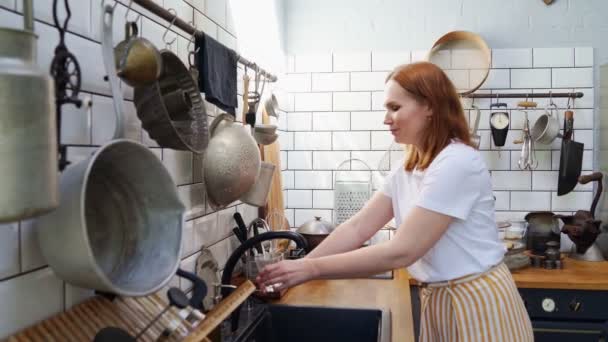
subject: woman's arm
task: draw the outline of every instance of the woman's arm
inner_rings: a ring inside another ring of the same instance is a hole
[[[424,255],[441,237],[452,221],[452,217],[419,207],[414,207],[399,228],[393,239],[383,243],[343,253],[315,258],[308,258],[268,265],[260,275],[258,282],[264,286],[281,283],[280,288],[290,287],[315,278],[344,278],[373,275],[385,271],[408,266]]]
[[[307,256],[307,258],[317,258],[329,255],[350,251],[359,247],[366,241],[370,239],[374,234],[393,218],[393,214],[391,198],[377,191],[373,196],[359,212],[336,228],[330,235]]]

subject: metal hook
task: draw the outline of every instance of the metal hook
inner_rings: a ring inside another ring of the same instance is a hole
[[[166,41],[166,36],[169,31],[174,24],[177,18],[177,13],[175,9],[171,8],[167,10],[168,12],[173,14],[175,16],[174,17],[170,24],[166,29],[162,37],[163,42],[168,46],[173,44],[177,38],[177,36],[172,40],[169,42]]]
[[[125,21],[127,22],[129,21],[128,18],[129,13],[132,9],[132,4],[133,0],[130,0],[128,5],[127,10],[125,14]],[[141,13],[138,13],[137,17],[132,21],[136,22],[140,19],[141,15]]]
[[[198,30],[196,25],[195,25],[193,21],[190,21],[189,24],[190,24],[194,27],[194,31],[190,37],[189,41],[187,45],[187,51],[190,51],[190,47],[194,41],[195,40],[195,36]],[[194,51],[194,53],[198,53],[200,49],[200,47]]]
[[[116,2],[115,0],[113,6],[112,4],[112,9],[114,10],[118,4],[117,0]],[[103,0],[101,2],[101,7],[104,8],[105,6],[105,2],[107,1]]]

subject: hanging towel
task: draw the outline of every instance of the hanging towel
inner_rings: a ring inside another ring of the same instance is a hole
[[[199,71],[199,88],[205,95],[205,99],[230,114],[235,115],[235,110],[237,106],[237,57],[236,52],[228,48],[211,37],[203,33],[196,35],[195,51],[199,51],[197,55],[197,60]]]

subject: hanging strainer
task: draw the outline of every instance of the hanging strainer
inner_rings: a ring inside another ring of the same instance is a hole
[[[336,226],[344,222],[357,213],[365,204],[371,196],[372,190],[372,169],[367,163],[359,159],[347,159],[340,164],[336,171],[334,186],[334,223]],[[340,168],[349,161],[357,161],[365,165],[369,171],[369,176],[368,180],[339,180],[340,171],[347,171]]]

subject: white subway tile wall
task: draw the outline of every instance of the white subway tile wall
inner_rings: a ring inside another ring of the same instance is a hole
[[[0,340],[19,330],[72,306],[92,296],[93,291],[72,286],[59,279],[47,265],[38,245],[37,230],[53,228],[38,226],[36,219],[0,225]],[[218,212],[208,208],[202,176],[202,158],[189,152],[160,149],[142,128],[132,101],[133,93],[131,88],[122,84],[127,124],[127,138],[146,144],[161,159],[176,183],[179,197],[187,208],[183,232],[183,266],[193,270],[194,262],[202,246],[209,247],[222,268],[228,256],[239,242],[231,238],[235,223],[232,216],[238,209],[247,223],[257,216],[257,208],[236,202],[227,208]],[[112,139],[115,119],[108,84],[103,79],[105,72],[101,58],[99,23],[101,12],[100,1],[94,0],[70,1],[72,15],[66,36],[66,45],[76,56],[83,72],[81,98],[92,98],[92,107],[76,108],[72,105],[63,105],[63,113],[61,142],[68,145],[68,159],[74,164],[89,157],[96,147]],[[322,93],[319,99],[306,97],[312,89],[312,73],[332,72],[333,58],[331,54],[315,56],[291,58],[291,71],[297,72],[280,78],[281,86],[291,93],[280,99],[282,109],[293,111],[296,101],[293,93],[306,91],[305,98],[298,98],[301,107],[311,109],[301,111],[300,124],[295,113],[291,118],[291,125],[307,134],[313,129],[312,111],[319,111],[322,115],[332,110],[332,93]],[[155,1],[166,8],[174,8],[185,22],[194,21],[198,28],[232,48],[236,48],[237,43],[231,9],[228,0],[199,1],[166,0]],[[37,65],[47,71],[58,40],[57,30],[52,26],[52,0],[35,1],[35,29],[38,36]],[[128,15],[133,21],[139,11],[142,15],[138,21],[141,36],[164,48],[162,37],[168,22],[133,4],[133,11]],[[22,27],[22,1],[0,0],[0,26]],[[186,63],[189,34],[173,26],[168,33],[167,39],[179,38],[170,48]],[[127,1],[117,2],[114,18],[114,44],[124,39],[124,25]],[[294,147],[293,132],[286,132],[288,120],[286,115],[282,115],[280,133],[282,145],[289,149]],[[335,127],[328,124],[324,147],[331,151],[331,132]],[[285,184],[291,188],[295,188],[293,171],[289,172]],[[208,103],[209,120],[221,110]],[[63,3],[60,1],[60,20],[64,17]],[[331,183],[331,172],[328,172],[327,188]],[[294,212],[290,211],[290,222],[294,222]],[[282,153],[282,162],[287,162],[287,156]],[[171,283],[180,285],[177,276]],[[343,85],[351,87],[348,79]],[[311,151],[297,151],[310,155]],[[351,129],[348,123],[344,129]]]
[[[295,133],[297,154],[290,154],[288,168],[294,171],[283,178],[299,192],[289,192],[292,199],[287,208],[293,211],[295,221],[290,221],[295,228],[319,212],[329,216],[333,207],[333,183],[338,165],[343,161],[353,158],[362,159],[376,171],[384,158],[394,168],[403,156],[403,151],[392,151],[383,158],[394,139],[383,123],[385,113],[383,88],[386,75],[397,65],[423,60],[428,51],[411,51],[334,52],[332,70],[328,64],[329,56],[317,57],[315,66],[298,71],[297,62],[300,58],[310,61],[310,57],[290,56],[287,61],[295,61],[297,67],[287,77],[301,77],[299,72],[313,72],[311,91],[306,91],[308,79],[304,78],[303,85],[291,85],[296,101],[296,112],[288,113],[288,131]],[[524,115],[517,107],[517,102],[526,98],[504,99],[500,101],[507,103],[512,122],[505,147],[495,147],[490,134],[489,118],[492,111],[489,99],[475,99],[475,105],[481,108],[479,131],[481,137],[480,152],[490,172],[496,199],[497,218],[522,219],[527,212],[533,210],[573,211],[587,206],[591,199],[592,185],[577,186],[572,194],[558,197],[556,193],[561,139],[548,146],[537,144],[535,155],[539,165],[535,171],[521,171],[518,165],[522,146],[512,142],[521,136]],[[592,171],[593,130],[594,126],[593,49],[585,47],[570,48],[524,48],[492,50],[492,68],[479,93],[537,93],[578,91],[585,96],[570,103],[575,110],[574,139],[585,144],[583,171]],[[462,87],[468,87],[476,72],[471,75],[456,68],[468,65],[469,60],[465,54],[444,55],[442,63],[456,69],[450,70]],[[549,99],[532,99],[538,102],[538,108],[528,113],[531,126],[544,111]],[[567,98],[554,98],[559,109],[554,113],[561,124],[568,102]],[[327,149],[326,137],[306,133],[316,131],[331,132],[331,148]],[[365,165],[353,162],[342,165],[344,170],[365,170]],[[467,115],[473,117],[470,99],[463,99],[462,103]],[[381,173],[374,172],[374,188],[382,181]],[[367,177],[354,171],[348,171],[341,175]],[[313,112],[309,122],[309,116],[298,111]],[[307,191],[312,189],[312,202]],[[309,156],[306,151],[312,152],[312,161]],[[293,160],[301,156],[302,160]]]

